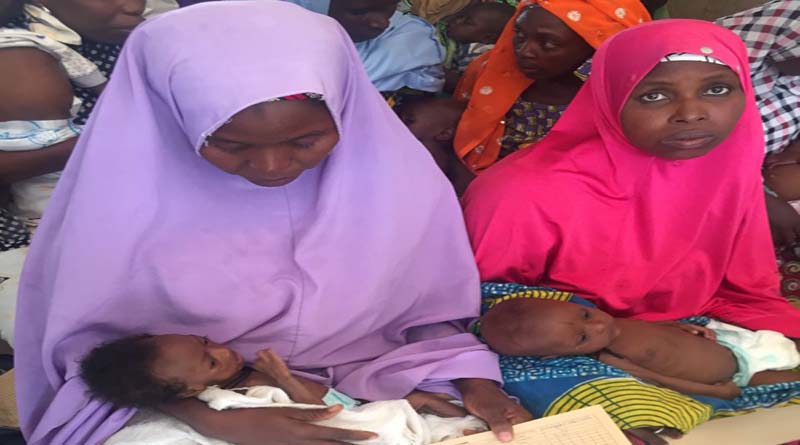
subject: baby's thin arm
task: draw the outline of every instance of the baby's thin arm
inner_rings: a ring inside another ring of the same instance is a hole
[[[313,385],[321,387],[323,395],[326,390],[322,385],[304,379],[302,380],[292,375],[285,362],[272,349],[265,349],[257,353],[257,359],[253,364],[253,368],[273,379],[278,387],[284,390],[292,400],[298,403],[318,405],[323,405],[322,396],[315,395],[314,392],[320,392],[319,390],[313,391],[309,386]]]
[[[741,389],[732,382],[714,385],[707,384],[664,375],[640,366],[624,358],[621,358],[611,354],[603,352],[598,355],[598,360],[623,370],[640,379],[651,381],[660,385],[682,393],[688,394],[703,395],[730,400],[735,399],[741,393]]]

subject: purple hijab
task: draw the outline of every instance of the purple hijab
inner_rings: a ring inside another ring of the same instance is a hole
[[[370,400],[400,398],[415,388],[454,392],[449,380],[472,377],[500,380],[496,356],[464,330],[465,320],[479,315],[478,276],[454,192],[429,155],[390,110],[365,74],[350,38],[334,20],[282,1],[214,2],[168,13],[141,25],[128,40],[111,79],[76,147],[34,240],[23,275],[17,315],[17,386],[23,431],[30,444],[97,444],[119,429],[135,413],[88,398],[77,372],[80,357],[101,341],[141,332],[200,334],[233,347],[252,360],[257,351],[269,345],[288,360],[290,367],[356,397]],[[242,109],[265,100],[304,92],[322,93],[340,131],[340,142],[321,165],[281,188],[260,188],[216,168],[196,154],[205,137]]]

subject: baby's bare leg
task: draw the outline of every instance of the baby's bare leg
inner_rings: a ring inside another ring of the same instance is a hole
[[[258,352],[258,358],[253,364],[253,368],[274,380],[276,385],[285,391],[294,402],[307,404],[323,405],[322,397],[327,389],[321,385],[307,380],[299,378],[293,375],[284,361],[272,349],[266,349]],[[313,394],[318,392],[322,391],[322,396]]]
[[[749,386],[754,386],[771,384],[800,381],[800,371],[790,370],[783,371],[763,371],[755,374],[748,383]]]

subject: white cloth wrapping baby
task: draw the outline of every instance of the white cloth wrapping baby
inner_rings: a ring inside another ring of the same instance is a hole
[[[462,436],[467,430],[482,431],[487,429],[485,423],[472,416],[449,418],[417,413],[406,400],[392,400],[367,403],[341,412],[333,418],[313,423],[319,425],[339,428],[370,431],[378,434],[378,438],[357,443],[365,445],[427,445],[450,438]],[[127,426],[106,441],[105,445],[227,445],[227,442],[203,436],[184,423],[166,415],[149,411],[138,413]],[[244,394],[211,386],[198,396],[212,408],[218,410],[241,408],[276,407],[290,407],[303,409],[320,408],[324,406],[295,404],[282,389],[266,386],[248,388]]]

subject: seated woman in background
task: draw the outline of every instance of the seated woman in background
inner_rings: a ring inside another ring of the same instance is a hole
[[[456,91],[455,98],[469,102],[456,134],[455,143],[456,155],[474,172],[479,172],[509,154],[544,137],[579,90],[588,72],[587,61],[601,43],[619,31],[649,20],[650,16],[639,0],[620,0],[600,5],[584,0],[547,1],[525,0],[518,7],[516,16],[510,21],[493,50],[472,62]]]
[[[288,0],[315,12],[328,15],[338,21],[345,29],[354,41],[367,73],[377,89],[382,92],[392,92],[404,89],[408,89],[435,94],[443,89],[445,80],[442,64],[445,60],[444,48],[440,45],[434,27],[424,20],[411,14],[404,14],[397,11],[398,0]]]
[[[100,443],[124,426],[136,412],[88,397],[77,360],[99,343],[137,333],[201,333],[237,351],[250,362],[267,341],[295,373],[363,400],[397,399],[412,395],[442,402],[435,392],[462,398],[466,410],[485,420],[504,442],[511,438],[511,425],[531,416],[499,390],[497,357],[466,330],[466,322],[479,314],[478,277],[456,197],[422,145],[410,134],[370,83],[348,34],[332,19],[283,2],[212,2],[157,17],[134,32],[124,48],[117,70],[80,140],[33,241],[20,292],[16,363],[20,419],[29,445]],[[161,409],[206,435],[242,445],[351,441],[371,438],[369,433],[322,428],[309,422],[334,416],[337,410],[249,409],[216,412],[193,399],[163,405]],[[396,179],[413,176],[411,183]]]

